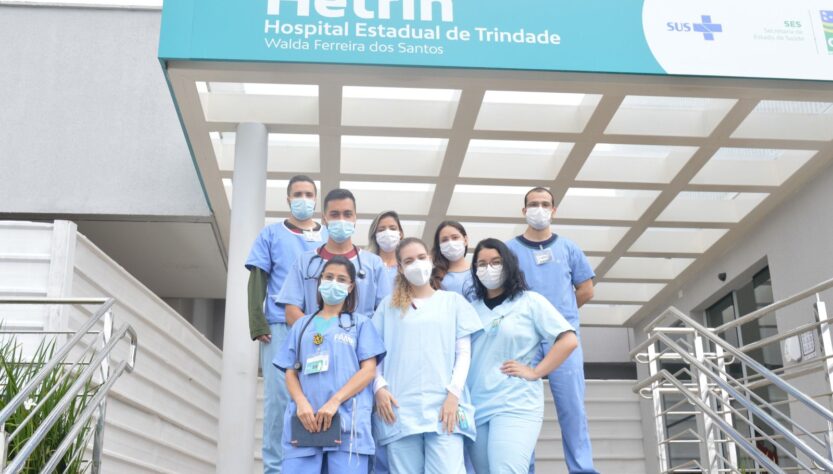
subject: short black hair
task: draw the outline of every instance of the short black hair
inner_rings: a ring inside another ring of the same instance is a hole
[[[351,191],[341,188],[337,188],[328,192],[323,202],[323,208],[326,210],[330,201],[338,200],[349,199],[353,202],[354,208],[356,207],[356,201],[354,196]]]
[[[290,196],[292,187],[295,183],[302,182],[307,182],[312,184],[316,195],[318,194],[317,186],[313,180],[309,176],[305,175],[294,175],[289,181],[287,187],[287,196]]]
[[[332,265],[341,265],[345,267],[348,273],[350,279],[350,283],[353,284],[353,288],[348,294],[342,305],[341,312],[352,314],[355,310],[357,304],[358,294],[358,288],[356,284],[356,270],[354,265],[345,256],[337,255],[325,262],[318,278],[318,285],[320,286],[323,276],[327,268]],[[316,298],[319,311],[323,310],[324,306],[323,299],[320,293],[316,292]]]
[[[488,238],[479,242],[476,247],[473,255],[471,269],[474,296],[479,300],[485,299],[487,295],[487,289],[482,283],[477,276],[477,260],[480,252],[484,249],[492,249],[497,251],[501,258],[503,268],[504,280],[502,287],[507,300],[511,300],[518,296],[523,292],[529,289],[523,272],[520,268],[517,257],[502,241],[494,238]]]
[[[538,186],[540,187],[535,187],[530,190],[525,194],[524,201],[524,207],[526,207],[527,203],[528,197],[531,193],[540,192],[544,192],[550,195],[553,207],[554,206],[555,206],[554,196],[551,191],[547,188]]]

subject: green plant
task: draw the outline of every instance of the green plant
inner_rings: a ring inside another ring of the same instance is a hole
[[[59,363],[32,392],[27,400],[12,415],[4,425],[7,437],[20,428],[20,432],[8,442],[7,462],[13,459],[80,376],[80,371],[88,364],[88,360],[70,369]],[[30,357],[25,357],[23,349],[14,336],[0,342],[0,406],[6,406],[44,367],[53,356],[55,348],[55,340],[42,341]],[[45,465],[73,426],[95,392],[96,386],[88,379],[79,394],[73,398],[69,406],[30,455],[20,473],[36,473]],[[88,420],[57,466],[56,472],[85,473],[91,464],[83,457],[91,427],[92,420]]]

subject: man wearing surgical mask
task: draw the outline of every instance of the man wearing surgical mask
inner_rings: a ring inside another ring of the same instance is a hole
[[[390,293],[391,289],[385,270],[385,266],[379,256],[359,248],[353,244],[352,237],[355,231],[356,215],[355,196],[347,189],[334,189],[327,194],[323,202],[323,220],[328,233],[328,238],[325,244],[301,254],[296,260],[287,277],[276,299],[278,303],[286,305],[286,321],[290,325],[317,307],[317,281],[324,264],[334,256],[339,255],[348,259],[355,267],[357,273],[356,284],[359,298],[354,312],[370,318],[381,300]]]
[[[528,225],[524,233],[505,243],[517,257],[530,289],[544,296],[580,335],[579,313],[578,309],[593,297],[593,279],[595,275],[583,251],[573,242],[552,232],[551,223],[556,211],[552,194],[547,188],[537,187],[525,194],[523,212]],[[585,386],[582,349],[580,345],[559,368],[549,375],[549,383],[555,402],[562,435],[562,442],[568,469],[571,474],[582,473],[598,473],[593,466],[591,443],[588,432],[584,403]],[[547,353],[551,345],[545,345],[541,354]]]
[[[264,228],[253,244],[246,265],[250,272],[248,291],[250,336],[259,342],[261,365],[264,381],[264,401],[262,458],[265,473],[280,473],[283,459],[283,451],[281,444],[284,414],[289,397],[286,387],[284,374],[273,365],[272,361],[288,334],[287,318],[285,305],[277,303],[276,298],[296,258],[304,252],[318,247],[327,237],[327,231],[313,219],[316,204],[317,190],[314,180],[302,174],[291,178],[287,187],[287,203],[291,211],[289,218]]]

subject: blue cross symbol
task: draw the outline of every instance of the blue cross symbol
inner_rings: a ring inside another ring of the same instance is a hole
[[[694,31],[697,32],[703,33],[705,41],[714,41],[714,33],[722,32],[722,25],[717,23],[712,23],[710,15],[701,15],[702,23],[694,23]]]

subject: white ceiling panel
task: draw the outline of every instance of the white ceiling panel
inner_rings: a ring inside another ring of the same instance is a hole
[[[448,140],[436,138],[388,137],[353,136],[342,136],[341,145],[341,172],[352,174],[387,175],[420,176],[439,176],[445,154]]]
[[[657,221],[682,222],[698,222],[735,223],[739,222],[769,195],[765,193],[702,192],[681,192],[658,217]]]
[[[409,183],[363,182],[341,182],[339,187],[350,189],[356,198],[357,212],[362,213],[378,213],[390,210],[396,210],[399,214],[412,215],[427,215],[431,204],[435,188],[435,184]]]
[[[314,174],[320,172],[320,158],[319,139],[318,135],[298,134],[269,134],[267,172],[286,172]],[[225,171],[233,171],[234,167],[236,134],[232,132],[226,132],[221,134],[217,132],[211,132],[212,141],[220,170]]]
[[[779,186],[810,160],[818,152],[814,150],[790,150],[768,149],[732,148],[721,148],[690,182],[694,184],[745,185]]]
[[[577,181],[599,181],[641,183],[669,183],[697,150],[696,147],[650,145],[628,145],[599,143],[594,148],[577,177]]]
[[[580,318],[582,326],[595,325],[604,325],[617,326],[621,325],[637,312],[641,306],[637,304],[626,304],[610,305],[589,303],[584,305],[579,310]]]
[[[604,276],[612,278],[673,280],[695,260],[692,258],[651,258],[629,257],[621,257]]]
[[[635,96],[627,96],[606,129],[607,134],[705,137],[711,134],[719,123],[736,103],[736,99],[725,99],[681,97]]]
[[[630,303],[647,302],[666,286],[664,283],[631,283],[609,282],[602,282],[595,285],[593,303],[616,302],[626,302]]]
[[[485,94],[475,126],[475,130],[489,130],[580,133],[584,130],[589,119],[601,99],[601,95],[591,94],[557,93],[506,91],[488,90]]]
[[[554,180],[567,158],[573,145],[572,143],[497,140],[470,140],[460,175],[462,177],[468,177],[502,179],[539,179]]]
[[[556,215],[563,218],[582,219],[625,220],[637,221],[659,195],[660,191],[646,190],[627,190],[584,188],[570,188],[559,205]]]
[[[833,140],[833,102],[807,102],[768,100],[762,100],[732,134],[732,138],[749,138],[799,140]]]
[[[365,126],[405,128],[450,129],[454,121],[461,90],[347,86],[343,89],[342,110],[342,124],[348,126]]]
[[[728,232],[728,229],[675,228],[649,227],[635,242],[630,248],[629,252],[640,252],[699,254],[704,253],[715,243]]]

